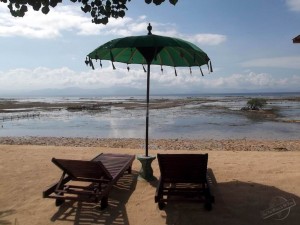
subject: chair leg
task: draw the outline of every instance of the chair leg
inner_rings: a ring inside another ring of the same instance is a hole
[[[129,175],[130,174],[132,173],[132,167],[130,166],[127,170]]]
[[[204,191],[204,199],[205,197],[204,207],[207,211],[211,211],[212,209],[212,203],[214,203],[214,196],[211,195],[209,188],[205,188]]]
[[[165,206],[166,204],[162,201],[159,201],[158,203],[158,207],[161,211]]]
[[[104,197],[102,197],[100,204],[100,209],[103,210],[107,208],[108,204],[108,197],[106,196]]]
[[[212,204],[209,202],[205,202],[204,206],[205,210],[210,211],[212,210]]]
[[[56,199],[55,204],[57,207],[63,204],[65,201],[64,199]]]

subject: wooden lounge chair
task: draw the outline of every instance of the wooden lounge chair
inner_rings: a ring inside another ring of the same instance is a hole
[[[113,186],[124,173],[126,171],[131,172],[132,163],[135,158],[135,155],[117,154],[100,154],[90,161],[62,159],[57,159],[53,158],[52,162],[60,168],[63,172],[63,173],[59,181],[43,192],[43,198],[52,198],[56,199],[56,206],[63,204],[66,199],[100,203],[101,209],[105,209],[108,205],[108,196],[110,191]]]
[[[210,210],[212,209],[212,203],[214,202],[214,198],[211,194],[207,180],[207,168],[208,154],[158,154],[157,156],[160,170],[161,174],[158,185],[156,191],[155,197],[155,201],[158,205],[159,209],[163,209],[167,201],[170,200],[170,196],[191,197],[196,197],[197,201],[200,197],[204,196],[204,205],[205,209]]]

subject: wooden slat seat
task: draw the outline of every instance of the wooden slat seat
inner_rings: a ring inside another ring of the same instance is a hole
[[[63,173],[59,181],[43,192],[43,198],[52,198],[56,199],[56,205],[58,206],[62,204],[66,199],[92,202],[96,203],[100,201],[102,210],[108,206],[108,196],[112,187],[124,173],[126,171],[131,172],[131,168],[135,157],[134,155],[120,154],[100,154],[90,161],[79,160],[61,159],[52,158],[52,162],[60,168],[63,172]],[[73,182],[89,182],[84,185],[74,185]]]

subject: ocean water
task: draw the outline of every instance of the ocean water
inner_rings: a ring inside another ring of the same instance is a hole
[[[300,139],[300,93],[273,93],[271,94],[234,94],[159,96],[151,96],[151,100],[160,99],[198,99],[200,103],[195,103],[183,106],[163,109],[151,109],[149,120],[149,138],[157,139],[162,138],[218,139],[238,138],[257,139]],[[40,109],[35,109],[35,112],[39,112],[40,116],[32,118],[24,118],[9,120],[1,120],[2,116],[10,116],[19,115],[22,113],[14,112],[0,113],[0,132],[0,136],[30,136],[75,137],[114,138],[144,138],[145,134],[145,126],[146,114],[145,109],[133,109],[129,110],[118,107],[112,107],[102,111],[85,111],[71,112],[63,109],[48,111]],[[62,102],[78,102],[83,103],[90,100],[100,102],[116,102],[145,101],[145,96],[107,96],[105,97],[72,97],[20,98],[14,99],[21,102],[24,101],[57,103]],[[270,119],[266,119],[254,117],[240,111],[241,107],[245,106],[248,99],[254,97],[262,97],[267,99],[268,104],[266,108],[275,107],[279,116],[276,120]]]

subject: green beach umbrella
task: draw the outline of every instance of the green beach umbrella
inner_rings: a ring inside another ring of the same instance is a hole
[[[202,51],[199,47],[187,41],[181,39],[170,37],[155,35],[151,33],[152,28],[149,23],[148,30],[148,35],[136,36],[131,36],[112,40],[100,46],[87,55],[86,64],[91,66],[94,70],[93,60],[100,60],[100,64],[102,67],[101,60],[108,60],[112,61],[113,68],[115,69],[114,62],[119,62],[129,64],[138,64],[147,65],[147,101],[146,124],[145,151],[145,156],[148,156],[148,137],[149,115],[149,103],[150,81],[150,65],[170,66],[175,68],[175,74],[177,77],[176,67],[192,67],[196,66],[199,67],[202,74],[201,66],[206,64],[212,73],[212,68],[210,60],[206,53]]]

